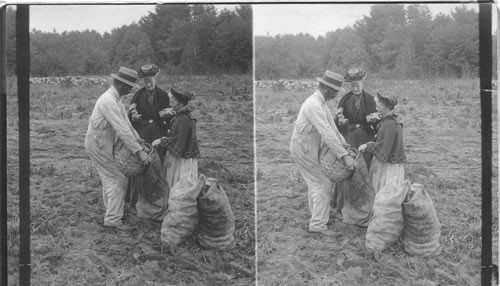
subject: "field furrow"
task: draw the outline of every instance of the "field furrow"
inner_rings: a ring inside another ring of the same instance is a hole
[[[227,76],[218,78],[198,77],[192,91],[200,95],[194,101],[195,109],[193,113],[198,121],[198,135],[201,157],[199,165],[201,173],[219,180],[229,199],[236,218],[235,228],[236,248],[225,251],[204,250],[198,245],[196,233],[178,247],[164,248],[159,241],[161,224],[138,218],[126,208],[124,218],[125,222],[138,228],[130,232],[122,232],[105,229],[102,225],[104,213],[101,182],[84,149],[84,141],[89,117],[96,99],[108,87],[79,88],[75,87],[67,88],[32,85],[30,124],[31,192],[31,213],[32,281],[39,285],[253,285],[255,280],[254,196],[253,107],[252,101],[241,98],[227,98],[218,94],[217,90],[223,90],[228,83],[251,90],[251,80],[244,76]],[[10,109],[8,131],[9,173],[9,285],[18,285],[17,267],[19,246],[18,233],[18,146],[16,113],[17,103],[15,90],[11,88],[8,101]],[[177,77],[176,84],[189,84],[194,78]],[[163,87],[167,80],[161,77],[158,86]],[[128,96],[122,101],[127,104],[132,97]]]
[[[400,241],[384,252],[378,262],[368,255],[365,249],[366,228],[343,224],[340,216],[332,209],[329,226],[337,234],[331,238],[306,232],[310,215],[307,203],[307,187],[298,174],[290,157],[288,148],[295,119],[301,104],[313,91],[297,91],[293,90],[274,92],[270,89],[257,88],[256,93],[257,216],[258,230],[257,244],[259,285],[473,285],[480,285],[481,230],[481,152],[479,92],[476,80],[419,82],[374,80],[365,86],[369,92],[381,89],[388,93],[395,93],[403,101],[396,109],[403,117],[405,148],[408,162],[405,166],[406,177],[414,183],[422,183],[432,199],[441,225],[441,236],[442,254],[431,258],[412,257],[406,254]],[[495,260],[498,252],[498,197],[494,190],[494,222],[493,231]],[[497,188],[498,165],[494,162],[493,189]],[[336,110],[336,102],[329,102],[332,113]],[[449,98],[453,94],[460,94],[460,101]],[[493,147],[498,143],[495,129]],[[493,159],[498,160],[496,146]],[[439,92],[448,96],[440,97]],[[494,109],[496,119],[496,99]]]

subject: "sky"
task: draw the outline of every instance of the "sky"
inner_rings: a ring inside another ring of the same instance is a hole
[[[134,22],[138,23],[141,18],[147,15],[155,10],[155,5],[32,5],[30,8],[30,31],[34,28],[46,32],[50,32],[55,31],[59,33],[66,31],[72,31],[95,30],[100,33],[111,32],[114,28],[118,28],[124,25],[128,25]],[[236,5],[215,5],[217,10],[228,9],[234,9]]]
[[[254,4],[254,35],[267,35],[309,33],[314,36],[324,35],[328,32],[354,24],[358,20],[369,14],[371,4]],[[46,32],[51,32],[55,30],[58,33],[77,30],[82,31],[86,29],[99,31],[99,33],[110,32],[114,29],[134,22],[138,23],[141,18],[154,11],[156,5],[97,5],[32,5],[30,11],[30,29],[34,28]],[[426,4],[434,17],[439,13],[450,14],[453,9],[459,6],[459,4]],[[235,5],[216,5],[217,10],[228,9],[234,9]],[[463,4],[469,7],[478,11],[478,4]]]
[[[371,4],[296,4],[292,5],[254,5],[254,34],[263,36],[267,35],[274,36],[280,34],[289,34],[308,33],[316,37],[320,35],[325,35],[327,32],[351,26],[358,20],[369,15]],[[441,13],[450,15],[452,10],[461,5],[453,4],[426,4],[433,16]],[[465,4],[470,9],[479,10],[478,4]]]

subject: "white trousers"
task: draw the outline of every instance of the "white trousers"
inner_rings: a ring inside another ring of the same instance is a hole
[[[104,225],[109,226],[121,224],[124,211],[124,202],[125,194],[128,182],[127,178],[118,168],[115,163],[113,158],[95,142],[86,137],[85,146],[88,154],[101,179],[103,195],[103,200],[106,211],[104,218]]]
[[[104,175],[99,172],[103,186],[103,200],[106,211],[104,219],[104,225],[108,226],[113,225],[117,225],[122,223],[121,219],[122,219],[124,212],[124,204],[125,193],[127,186],[128,181],[126,177],[121,173],[111,177]]]
[[[322,172],[319,166],[319,162],[316,156],[308,154],[308,151],[304,152],[304,148],[297,142],[292,141],[290,146],[291,156],[294,161],[299,172],[306,182],[308,190],[308,201],[311,218],[309,224],[309,230],[315,231],[322,230],[326,230],[330,212],[330,202],[332,198],[332,192],[333,184]]]

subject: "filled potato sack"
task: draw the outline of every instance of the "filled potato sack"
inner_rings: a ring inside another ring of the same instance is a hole
[[[168,201],[168,209],[162,223],[161,232],[161,242],[168,245],[176,245],[180,243],[186,238],[192,234],[198,222],[198,216],[197,199],[205,183],[206,179],[204,175],[200,175],[198,178],[193,180],[192,176],[181,176],[181,179],[172,187]]]
[[[384,251],[400,238],[404,225],[404,221],[402,209],[402,204],[410,188],[410,182],[406,181],[402,182],[395,177],[394,177],[376,194],[373,207],[373,218],[368,226],[365,244],[368,250]]]
[[[235,246],[234,234],[235,226],[235,218],[233,213],[227,196],[223,189],[219,184],[216,179],[208,178],[198,198],[198,209],[199,213],[198,234],[199,242],[202,247],[211,249],[222,250],[230,248]]]
[[[402,205],[404,220],[404,227],[402,236],[403,240],[404,250],[409,254],[415,256],[421,256],[425,257],[437,255],[441,253],[440,236],[440,230],[441,226],[439,221],[432,201],[429,195],[421,184],[412,184],[405,200]]]

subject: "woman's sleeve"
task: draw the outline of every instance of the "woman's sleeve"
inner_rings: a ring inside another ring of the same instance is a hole
[[[171,150],[173,146],[175,146],[176,145],[177,137],[176,135],[172,136],[166,137],[161,137],[159,146],[160,146],[168,150]]]
[[[192,127],[191,126],[191,120],[188,115],[184,115],[178,118],[179,129],[178,127],[178,136],[176,146],[179,152],[181,154],[188,142]]]
[[[125,108],[122,106],[120,106],[116,103],[108,100],[103,103],[105,104],[100,106],[102,114],[105,118],[115,130],[116,134],[133,153],[135,153],[143,149],[136,138],[135,135],[136,132],[131,127],[130,123],[125,121],[129,118],[124,118],[119,108]]]
[[[182,156],[184,150],[186,145],[187,145],[192,128],[191,125],[191,119],[186,115],[182,115],[177,117],[177,129],[174,136],[170,137],[166,137],[161,140],[161,146],[165,148],[178,157]]]
[[[388,120],[390,121],[386,121],[379,131],[377,135],[377,141],[367,144],[367,151],[371,153],[376,157],[381,160],[386,161],[391,153],[396,136],[397,135],[396,124],[393,120]]]
[[[336,157],[340,159],[344,156],[348,154],[347,150],[343,146],[336,133],[341,136],[338,130],[334,129],[328,122],[327,115],[323,111],[322,106],[309,106],[304,113],[305,116],[309,121],[316,129],[319,133],[323,141],[336,155]]]

